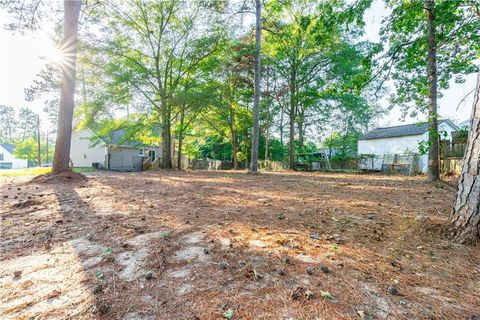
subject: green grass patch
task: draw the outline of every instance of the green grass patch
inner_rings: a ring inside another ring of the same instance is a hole
[[[10,177],[21,176],[35,176],[43,174],[47,174],[51,172],[51,167],[32,167],[34,168],[14,169],[6,169],[0,170],[0,176],[6,176]],[[95,172],[96,170],[95,168],[89,167],[74,167],[73,171],[78,173]]]
[[[92,167],[75,167],[74,166],[73,171],[77,173],[82,173],[95,172],[98,170]]]

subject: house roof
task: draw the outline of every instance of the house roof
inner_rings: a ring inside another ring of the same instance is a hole
[[[155,146],[148,145],[138,140],[132,140],[128,135],[126,129],[119,129],[111,131],[108,135],[99,138],[108,146],[114,146],[132,148],[140,148],[144,147],[151,148],[159,148]]]
[[[2,144],[0,144],[0,146],[1,146],[11,154],[13,154],[13,150],[15,149],[15,145],[6,143]]]
[[[407,136],[416,135],[422,135],[428,131],[428,122],[417,124],[410,124],[397,126],[378,128],[368,132],[358,140],[366,140],[386,138]],[[444,123],[448,124],[456,130],[460,129],[451,121],[447,119],[445,120],[441,120],[437,123],[440,124]]]
[[[148,146],[140,141],[135,141],[129,140],[126,136],[127,134],[125,129],[119,129],[111,132],[109,136],[110,140],[105,142],[107,143],[105,144],[127,147],[135,148],[140,147],[148,147]],[[106,137],[103,140],[107,140]]]
[[[158,148],[158,146],[154,146],[143,143],[142,141],[133,139],[131,134],[128,134],[127,130],[122,128],[110,131],[109,133],[100,135],[94,126],[87,126],[81,129],[78,126],[73,129],[73,131],[89,130],[96,138],[96,144],[101,143],[107,146],[112,146],[132,148]]]
[[[467,128],[469,129],[471,125],[471,124],[470,120],[466,120],[464,121],[460,123],[459,123],[458,127],[461,128]]]

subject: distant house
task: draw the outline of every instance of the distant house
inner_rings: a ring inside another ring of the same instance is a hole
[[[470,120],[465,120],[458,124],[458,127],[461,129],[466,130],[464,129],[469,130],[471,125],[471,124]]]
[[[158,157],[162,157],[161,147],[149,146],[139,141],[135,141],[127,140],[125,130],[121,129],[113,131],[108,137],[97,138],[96,144],[91,141],[97,136],[90,128],[78,130],[72,131],[70,158],[74,167],[95,167],[118,171],[142,171],[142,163],[149,157],[153,161]]]
[[[13,154],[14,153],[15,145],[11,144],[3,143],[5,144],[0,144],[0,169],[10,169],[27,168],[28,166],[28,161],[26,160],[16,158]]]
[[[358,155],[376,155],[378,160],[373,165],[373,169],[380,170],[382,165],[381,158],[386,155],[419,153],[419,142],[428,140],[428,123],[423,123],[419,124],[410,124],[397,126],[378,128],[368,132],[359,139],[358,144]],[[453,122],[447,119],[439,121],[438,126],[439,132],[445,132],[447,136],[441,138],[452,140],[452,131],[458,131],[459,129]],[[426,172],[428,167],[428,155],[420,155],[419,172]]]

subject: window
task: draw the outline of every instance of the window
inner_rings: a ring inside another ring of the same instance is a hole
[[[4,154],[0,154],[0,161],[4,161]]]
[[[142,156],[144,156],[144,150],[142,149],[139,150],[139,155]]]

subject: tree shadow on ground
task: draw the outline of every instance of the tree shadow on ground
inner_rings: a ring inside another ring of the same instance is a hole
[[[231,309],[236,317],[248,319],[294,318],[305,319],[317,317],[354,318],[359,316],[358,312],[378,318],[387,317],[405,318],[446,317],[452,318],[473,314],[478,308],[478,274],[467,272],[465,266],[475,267],[478,251],[445,243],[435,232],[428,234],[416,218],[420,213],[431,218],[426,224],[443,224],[446,218],[431,210],[445,210],[450,204],[447,190],[434,190],[414,179],[408,182],[395,181],[405,193],[393,196],[385,193],[384,182],[374,183],[362,176],[338,176],[340,183],[330,176],[301,174],[267,174],[257,177],[240,174],[201,172],[162,172],[135,174],[108,173],[91,177],[85,185],[65,184],[39,187],[47,200],[45,208],[27,213],[25,207],[10,218],[30,224],[21,233],[26,239],[9,248],[28,258],[31,250],[60,261],[53,264],[65,266],[57,270],[47,263],[50,274],[45,277],[59,293],[50,298],[50,312],[76,312],[79,317],[114,319],[204,319],[221,318],[223,313]],[[38,218],[54,229],[49,250],[43,249],[44,241],[28,234],[34,234]],[[389,293],[387,286],[395,286],[401,293],[397,296]],[[33,312],[38,302],[31,307],[14,312]],[[369,187],[368,191],[351,187],[363,184]],[[454,297],[461,291],[465,292],[460,301]],[[58,272],[58,281],[52,281],[54,272]],[[328,273],[322,271],[321,266],[328,266]],[[290,296],[298,289],[300,296]]]

